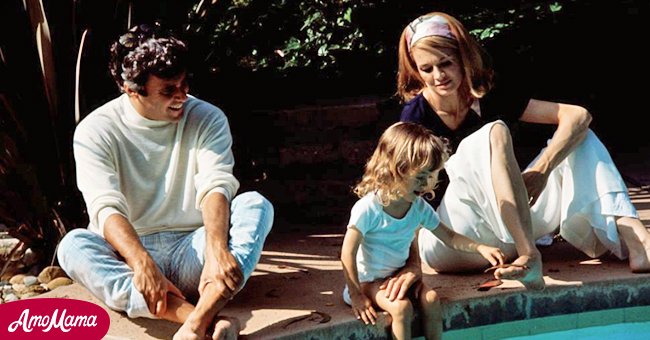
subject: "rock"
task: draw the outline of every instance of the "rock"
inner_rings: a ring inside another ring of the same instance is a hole
[[[4,302],[4,300],[1,296],[0,298],[0,304],[3,304]]]
[[[14,285],[14,294],[15,294],[21,298],[25,296],[26,294],[35,293],[36,295],[41,294],[47,291],[47,288],[45,288],[39,285],[26,286],[21,284],[16,284],[18,285]]]
[[[12,287],[15,293],[19,294],[20,295],[24,294],[28,292],[37,292],[42,293],[48,290],[47,289],[47,288],[40,285],[32,285],[28,286],[23,284],[14,284]]]
[[[60,267],[56,266],[49,266],[45,268],[44,268],[38,276],[38,278],[39,282],[44,283],[48,283],[54,279],[56,278],[63,277],[67,277],[66,273]]]
[[[23,279],[23,284],[24,282],[25,286],[30,286],[34,285],[38,283],[38,279],[34,276],[25,276]]]
[[[50,290],[53,290],[59,287],[69,285],[73,283],[73,282],[70,278],[64,277],[60,277],[54,279],[47,284],[47,288]]]
[[[8,281],[12,284],[22,284],[25,282],[23,281],[25,276],[24,274],[18,274],[11,277],[12,278]]]
[[[42,287],[39,285],[34,285],[27,287],[27,288],[26,292],[21,295],[21,299],[25,294],[33,293],[40,294],[47,292],[47,288]]]
[[[26,293],[28,291],[28,287],[22,283],[16,283],[18,284],[13,284],[12,287],[13,291],[19,295]]]
[[[42,293],[32,292],[28,292],[20,296],[20,299],[24,299],[34,297],[39,295]]]
[[[6,302],[11,302],[19,300],[19,299],[15,294],[11,293],[4,296],[5,303]]]

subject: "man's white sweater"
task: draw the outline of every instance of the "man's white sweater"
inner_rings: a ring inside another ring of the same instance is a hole
[[[127,95],[123,94],[92,112],[76,128],[74,136],[74,151],[78,186],[85,200],[90,220],[89,229],[103,236],[104,223],[109,216],[116,213],[126,217],[139,235],[143,235],[163,231],[183,231],[194,230],[203,225],[200,208],[205,197],[211,192],[221,192],[229,201],[235,195],[240,184],[233,175],[234,158],[232,152],[232,139],[227,118],[220,109],[206,102],[190,96],[184,105],[184,115],[178,123],[149,120],[140,115],[131,104]]]

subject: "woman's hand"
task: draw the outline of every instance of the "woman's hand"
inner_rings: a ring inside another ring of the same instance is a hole
[[[352,302],[352,306],[353,312],[356,318],[363,321],[367,325],[370,323],[374,325],[377,319],[377,314],[375,310],[372,305],[372,301],[364,294],[360,292],[354,293],[351,290],[350,295]]]
[[[523,179],[528,193],[528,202],[531,207],[535,204],[541,193],[544,189],[547,183],[548,177],[547,175],[540,171],[532,169],[526,169],[522,174]]]
[[[476,248],[476,250],[479,254],[490,262],[493,266],[505,264],[505,256],[501,249],[483,244],[479,244]]]

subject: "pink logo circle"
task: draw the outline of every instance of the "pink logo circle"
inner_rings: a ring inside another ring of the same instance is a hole
[[[33,298],[0,304],[0,339],[19,339],[23,340],[40,339],[86,339],[90,340],[101,339],[107,334],[110,324],[110,319],[108,314],[102,307],[86,301],[61,298]]]

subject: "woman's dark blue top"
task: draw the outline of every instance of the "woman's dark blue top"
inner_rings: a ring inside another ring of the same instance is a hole
[[[509,87],[503,86],[499,88],[498,83],[489,93],[479,100],[481,116],[479,116],[474,110],[470,109],[462,123],[454,130],[450,129],[440,118],[426,100],[422,94],[418,95],[404,105],[400,117],[400,121],[419,123],[431,130],[437,136],[447,139],[450,144],[451,152],[454,153],[462,139],[481,128],[486,123],[501,119],[508,125],[511,131],[516,130],[515,126],[525,109],[531,97],[530,93],[526,89],[513,86]],[[432,203],[437,208],[448,184],[448,179],[445,172],[441,171],[435,199]]]

